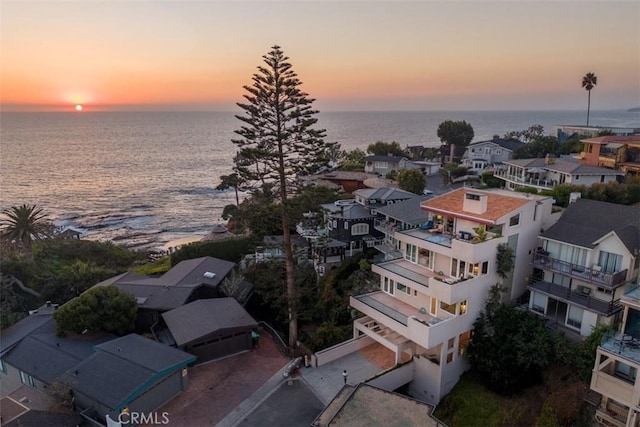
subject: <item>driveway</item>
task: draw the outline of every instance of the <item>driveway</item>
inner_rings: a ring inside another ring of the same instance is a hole
[[[215,425],[246,399],[264,383],[282,368],[289,360],[280,354],[271,338],[266,334],[262,334],[259,347],[252,351],[239,354],[223,359],[190,368],[189,373],[190,384],[187,390],[157,411],[158,413],[167,412],[170,426],[198,426]]]

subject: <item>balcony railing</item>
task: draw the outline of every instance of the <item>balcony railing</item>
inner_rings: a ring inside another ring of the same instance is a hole
[[[533,258],[533,265],[542,269],[560,273],[578,279],[588,282],[612,288],[622,284],[626,280],[627,270],[618,271],[612,274],[603,272],[598,270],[564,261],[551,257],[542,253],[536,253]]]
[[[504,172],[499,172],[495,174],[496,176],[515,183],[518,184],[527,185],[545,188],[552,188],[554,185],[554,181],[547,179],[536,179],[529,177],[523,177],[519,175],[511,174]]]
[[[529,286],[530,290],[542,292],[548,295],[558,297],[571,303],[605,315],[610,316],[622,308],[619,300],[610,302],[598,299],[578,291],[567,288],[563,286],[544,281],[534,281]]]

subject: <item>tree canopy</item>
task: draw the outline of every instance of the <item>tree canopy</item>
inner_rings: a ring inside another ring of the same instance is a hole
[[[501,305],[494,311],[482,312],[474,324],[474,333],[468,347],[467,356],[474,372],[485,385],[494,392],[505,395],[511,395],[528,386],[536,383],[542,379],[543,370],[554,361],[554,339],[539,317],[529,312],[519,310],[514,307],[506,305]]]
[[[299,177],[317,172],[328,165],[337,153],[336,144],[324,142],[325,130],[316,128],[318,111],[312,108],[313,99],[299,88],[302,83],[293,69],[282,49],[276,45],[263,57],[264,63],[252,77],[253,85],[243,85],[245,102],[236,104],[243,110],[243,114],[234,116],[243,123],[235,132],[240,138],[231,140],[239,149],[235,159],[235,171],[243,182],[259,185],[273,184],[275,193],[280,200],[280,215],[285,257],[289,323],[289,343],[292,348],[297,344],[296,282],[290,230],[292,223],[289,199],[300,187]]]
[[[394,141],[390,143],[381,141],[377,141],[367,147],[367,153],[374,155],[387,156],[387,155],[404,157],[408,154],[402,149],[398,143]]]
[[[474,137],[474,131],[472,125],[465,121],[457,121],[447,120],[439,124],[437,131],[437,135],[449,151],[453,145],[454,149],[454,158],[461,158],[465,151],[467,146],[470,144]],[[454,159],[450,159],[452,162]]]
[[[69,332],[79,333],[90,332],[105,332],[123,335],[134,330],[135,321],[137,312],[137,304],[135,299],[132,295],[123,292],[114,286],[103,286],[91,288],[78,297],[63,305],[53,313],[56,321],[56,327],[58,335],[63,335]]]
[[[0,235],[6,245],[10,246],[15,245],[18,249],[26,258],[29,262],[33,262],[33,258],[32,247],[34,240],[38,240],[53,234],[54,228],[51,222],[47,219],[47,215],[43,213],[43,209],[35,205],[22,204],[22,205],[4,209],[1,213],[3,218],[0,221]]]
[[[416,194],[422,194],[424,190],[425,186],[425,177],[423,173],[420,169],[403,169],[398,173],[397,180],[399,187],[404,190]]]

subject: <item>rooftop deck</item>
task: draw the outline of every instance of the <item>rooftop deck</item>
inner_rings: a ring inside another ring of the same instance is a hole
[[[627,336],[620,334],[616,334],[612,336],[605,336],[602,341],[600,347],[610,353],[616,354],[637,364],[640,364],[640,340],[632,338],[631,336]]]

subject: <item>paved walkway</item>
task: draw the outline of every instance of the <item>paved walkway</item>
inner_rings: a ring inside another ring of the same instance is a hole
[[[319,367],[300,368],[294,375],[298,382],[302,380],[324,407],[330,402],[344,385],[342,372],[346,369],[348,374],[347,383],[354,385],[369,379],[383,370],[380,366],[373,363],[361,353],[356,352]],[[269,405],[268,399],[289,379],[283,376],[284,367],[266,382],[248,398],[239,405],[217,424],[220,427],[248,426],[252,424],[243,421],[254,411],[260,411],[263,405]],[[295,401],[295,405],[299,407],[299,412],[304,413],[308,412],[304,402]],[[272,409],[277,412],[277,406]],[[314,402],[308,401],[310,405]],[[316,414],[320,413],[321,409]]]

